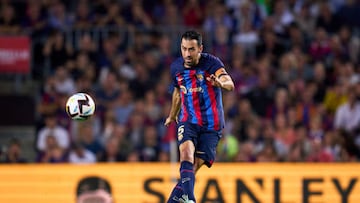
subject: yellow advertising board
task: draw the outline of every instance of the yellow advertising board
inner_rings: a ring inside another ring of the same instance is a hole
[[[260,163],[252,164],[230,163],[217,163],[210,169],[202,168],[196,176],[195,193],[198,203],[312,203],[360,203],[360,184],[359,180],[360,164],[290,164]],[[111,187],[111,192],[115,203],[165,203],[178,175],[178,166],[165,163],[117,163],[115,164],[76,165],[47,165],[43,164],[35,165],[0,165],[0,203],[67,203],[76,202],[78,184],[87,177],[100,177],[108,182]]]

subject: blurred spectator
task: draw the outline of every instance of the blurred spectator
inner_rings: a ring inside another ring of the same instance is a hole
[[[320,3],[319,12],[319,14],[316,19],[316,24],[315,22],[316,27],[320,27],[330,34],[335,33],[338,28],[338,21],[336,18],[335,14],[332,13],[329,5],[328,2],[325,1]]]
[[[129,81],[129,87],[133,93],[135,98],[137,99],[145,97],[144,96],[144,92],[145,92],[153,86],[152,81],[155,78],[150,78],[150,76],[147,71],[144,63],[142,62],[135,62],[134,67],[137,77]]]
[[[234,131],[233,129],[234,134],[240,142],[241,141],[246,141],[248,138],[246,133],[249,126],[257,122],[258,117],[252,111],[250,102],[246,99],[243,99],[239,101],[237,109],[237,116],[234,120]]]
[[[274,30],[277,34],[283,35],[284,33],[285,35],[286,26],[287,26],[295,20],[294,16],[290,10],[286,0],[279,0],[274,2],[274,10],[273,17],[275,18],[275,22],[279,22],[275,25]]]
[[[89,123],[84,123],[84,124],[79,126],[79,130],[77,136],[77,140],[75,140],[85,147],[85,149],[90,151],[94,154],[95,154],[98,159],[102,154],[103,148],[103,147],[101,144],[100,139],[96,133],[94,131],[93,126]]]
[[[334,158],[332,154],[326,150],[325,149],[325,148],[322,141],[318,139],[314,139],[313,141],[312,139],[311,151],[309,155],[306,160],[308,161],[306,162],[330,162],[334,161]]]
[[[278,59],[285,51],[285,47],[280,43],[279,42],[274,32],[272,31],[265,31],[261,33],[260,36],[261,41],[256,45],[256,54],[257,58],[264,56],[264,55],[270,57],[270,59],[272,62],[272,64],[276,64],[276,59]]]
[[[129,90],[125,90],[117,99],[113,106],[112,111],[114,112],[114,116],[116,120],[116,122],[120,124],[124,124],[128,123],[132,113],[133,113],[135,107],[134,106],[134,99],[132,98],[132,94]]]
[[[309,53],[310,51],[311,56],[315,61],[319,60],[321,61],[328,57],[331,52],[329,38],[327,32],[321,27],[317,27],[315,31],[314,38],[312,42],[311,43]]]
[[[329,114],[334,115],[340,105],[345,104],[343,103],[347,102],[347,86],[345,81],[339,80],[334,85],[328,86],[327,87],[326,93],[325,96],[323,103],[324,107],[327,111]]]
[[[120,91],[118,80],[118,77],[116,73],[110,71],[104,74],[103,78],[100,78],[100,82],[99,80],[100,85],[98,89],[95,92],[97,107],[97,111],[99,116],[103,119],[105,112],[113,107],[116,101],[119,97],[121,92]]]
[[[235,90],[241,95],[245,95],[252,91],[253,88],[256,87],[256,86],[258,82],[258,74],[257,76],[256,71],[253,67],[253,64],[251,64],[248,62],[243,62],[243,64],[239,67],[238,68],[238,76],[235,81]]]
[[[279,157],[284,158],[289,151],[289,150],[291,146],[295,141],[295,133],[293,127],[289,125],[288,120],[287,120],[285,115],[283,114],[277,114],[274,121],[275,123],[275,130],[274,135],[276,150]]]
[[[79,1],[77,5],[76,10],[75,18],[73,24],[74,28],[81,29],[89,29],[94,24],[94,20],[95,20],[93,15],[91,12],[88,2],[84,1]]]
[[[118,52],[116,45],[117,44],[114,44],[112,39],[111,38],[107,38],[103,41],[101,49],[98,49],[97,59],[96,64],[99,69],[97,71],[98,73],[102,73],[102,71],[106,70],[106,71],[112,67],[112,60],[117,56]]]
[[[69,60],[73,53],[73,48],[68,44],[66,42],[62,32],[58,30],[54,30],[51,34],[47,39],[44,46],[43,50],[43,54],[49,61],[50,59],[50,69],[52,73],[56,67],[66,65],[66,62]]]
[[[127,126],[119,124],[114,125],[114,129],[111,136],[112,136],[118,139],[118,142],[119,148],[118,148],[120,156],[123,157],[128,157],[134,150],[135,146],[132,145],[129,140],[128,135],[128,130]]]
[[[144,113],[145,112],[134,111],[130,116],[128,126],[129,124],[129,139],[130,143],[134,146],[139,146],[141,143],[144,136],[145,130],[146,119]]]
[[[98,47],[92,38],[90,34],[86,33],[87,34],[82,35],[79,40],[77,50],[76,48],[74,55],[77,59],[80,54],[84,54],[87,55],[87,59],[90,60],[88,61],[95,64],[96,62],[96,52]]]
[[[57,93],[55,87],[55,78],[52,76],[48,76],[50,77],[47,77],[43,86],[43,89],[39,100],[37,110],[39,114],[40,112],[40,116],[43,116],[49,114],[53,114],[56,110],[58,108],[56,102]]]
[[[126,160],[128,162],[140,162],[139,154],[135,151],[131,152],[128,156]]]
[[[230,15],[228,15],[226,7],[220,3],[216,3],[218,4],[213,5],[211,9],[210,8],[210,12],[205,19],[203,24],[204,28],[204,31],[208,33],[215,33],[218,27],[219,26],[223,27],[231,33],[234,26],[233,25],[233,21]]]
[[[158,157],[160,152],[160,148],[158,140],[159,140],[159,137],[156,129],[155,126],[146,126],[144,129],[144,134],[141,141],[140,145],[137,146],[137,150],[141,161],[150,162],[158,161]]]
[[[323,126],[322,119],[320,114],[310,118],[309,130],[308,134],[310,139],[316,139],[323,140],[325,136],[325,131]]]
[[[249,27],[257,29],[261,26],[263,22],[262,22],[267,15],[267,13],[264,9],[259,1],[243,0],[237,2],[238,5],[234,6],[233,10],[234,14],[233,15],[235,19],[236,24],[235,31],[240,32],[240,33],[244,31],[242,29],[244,24],[248,24]]]
[[[5,34],[12,35],[19,34],[21,29],[20,22],[18,18],[15,10],[13,6],[9,4],[7,4],[1,7],[0,18],[0,34]]]
[[[131,1],[131,4],[129,10],[130,12],[127,17],[127,22],[131,23],[129,24],[131,25],[141,29],[150,29],[153,24],[152,20],[145,11],[141,4],[141,1]]]
[[[215,29],[211,47],[212,47],[212,53],[220,58],[225,62],[223,63],[229,63],[231,58],[231,52],[232,44],[230,43],[231,41],[230,39],[231,33],[229,29],[223,25],[219,24]]]
[[[306,39],[304,34],[300,29],[299,25],[295,23],[291,23],[287,28],[287,34],[284,38],[285,42],[285,45],[288,51],[296,47],[299,47],[300,49],[300,50],[304,51],[308,50],[308,43],[305,41],[308,39]]]
[[[295,22],[299,25],[299,29],[304,33],[306,37],[309,37],[313,35],[313,33],[316,21],[316,17],[315,19],[311,14],[310,9],[310,4],[308,3],[304,3],[301,7],[300,11],[296,14],[295,18]]]
[[[303,162],[305,158],[305,154],[301,145],[301,143],[297,142],[296,142],[292,144],[289,149],[289,152],[287,153],[285,161],[288,162]]]
[[[73,19],[74,20],[70,15],[66,13],[66,6],[60,1],[55,1],[48,9],[48,17],[49,15],[48,22],[50,27],[61,31],[66,31],[70,29],[73,23]]]
[[[54,114],[51,114],[46,116],[45,121],[45,126],[39,130],[37,137],[36,146],[37,150],[41,151],[45,151],[47,146],[47,142],[48,138],[46,137],[50,136],[54,137],[56,143],[58,143],[59,147],[63,148],[64,149],[68,149],[70,146],[70,136],[67,130],[59,125],[58,126],[57,120]]]
[[[177,26],[181,26],[183,23],[183,19],[178,17],[180,15],[181,15],[179,10],[177,6],[171,1],[173,0],[166,0],[165,7],[164,6],[165,11],[164,12],[164,16],[161,18],[159,18],[159,24],[171,27]]]
[[[256,161],[259,162],[275,162],[279,161],[279,158],[277,154],[276,149],[271,141],[266,141],[263,150],[258,153],[256,157]]]
[[[98,160],[101,162],[116,162],[125,161],[126,159],[126,157],[122,156],[119,152],[119,140],[118,138],[113,136],[108,139],[106,143],[105,148]]]
[[[255,45],[257,45],[259,41],[258,33],[256,31],[249,22],[246,22],[242,24],[241,31],[235,34],[234,37],[233,42],[242,46],[246,56],[250,57],[254,57],[256,53],[255,52]]]
[[[263,117],[265,117],[267,112],[267,107],[271,104],[275,89],[274,84],[271,83],[271,79],[269,74],[262,72],[260,72],[258,76],[259,77],[259,81],[257,86],[255,86],[247,95],[247,99],[248,97],[252,108],[258,116]]]
[[[1,162],[6,163],[26,163],[27,161],[27,159],[23,157],[22,152],[22,145],[20,140],[16,138],[12,138],[8,146],[5,154],[5,159]]]
[[[97,160],[95,154],[90,151],[86,149],[79,143],[75,143],[72,147],[69,153],[68,157],[68,161],[71,163],[79,164],[88,163],[95,163]]]
[[[67,162],[67,156],[65,148],[64,148],[60,146],[58,141],[54,135],[53,134],[49,134],[45,139],[44,149],[38,153],[37,162],[46,163],[62,163]]]
[[[165,151],[161,151],[158,156],[159,157],[158,160],[160,162],[170,162],[170,155],[169,153]]]
[[[314,89],[315,90],[311,84],[307,84],[305,87],[304,91],[300,93],[300,98],[296,105],[297,121],[300,122],[304,123],[308,127],[310,123],[310,119],[319,113],[319,109],[317,105],[315,103],[313,99],[315,91],[314,93]]]
[[[204,15],[202,7],[199,0],[187,0],[184,2],[186,2],[182,10],[183,21],[185,26],[193,27],[197,27],[201,25],[202,24],[204,19]]]
[[[253,147],[252,146],[254,155],[255,154],[258,154],[264,147],[264,140],[262,136],[261,135],[261,131],[260,124],[258,123],[253,123],[249,125],[246,131],[247,139],[245,142],[250,143]]]
[[[358,63],[359,61],[360,43],[359,38],[354,36],[350,27],[346,26],[341,26],[341,27],[338,32],[340,48],[338,55],[338,57],[343,58],[341,59],[346,59],[350,60],[355,63]]]
[[[357,20],[360,16],[359,17],[360,13],[358,11],[360,8],[359,2],[352,0],[347,1],[343,2],[343,6],[341,6],[336,14],[338,16],[339,24],[341,24],[358,28],[360,27],[360,23]]]
[[[288,110],[290,105],[289,100],[288,91],[284,88],[278,88],[276,91],[273,104],[270,106],[268,106],[267,114],[266,116],[268,119],[275,120],[275,119],[278,114],[282,114],[286,116],[288,116]]]
[[[87,79],[91,81],[89,82],[93,82],[96,81],[96,70],[93,62],[90,60],[89,55],[92,55],[84,52],[79,52],[81,53],[78,53],[72,66],[68,66],[69,71],[68,69],[69,74],[73,80],[77,81],[81,78]]]
[[[102,15],[98,17],[98,22],[97,22],[99,26],[107,26],[105,25],[112,26],[123,26],[125,25],[125,21],[123,17],[120,15],[121,11],[121,4],[120,4],[115,1],[108,3],[104,9],[106,9],[106,11],[101,13]]]
[[[276,80],[280,85],[287,85],[290,81],[294,80],[297,76],[296,71],[298,68],[298,62],[293,54],[289,53],[287,53],[280,56],[279,63],[279,67],[276,74],[277,77]]]
[[[31,33],[33,37],[39,37],[45,35],[47,30],[47,17],[45,11],[44,11],[41,3],[37,1],[28,1],[28,3],[26,13],[24,18],[22,21],[22,26],[26,29],[28,29],[26,31]]]
[[[64,94],[71,95],[75,93],[75,85],[73,80],[70,76],[67,69],[66,68],[62,66],[58,66],[55,70],[54,76],[55,84],[55,88],[56,92]]]
[[[339,136],[339,134],[335,131],[326,131],[325,134],[324,139],[323,139],[325,151],[326,151],[332,155],[333,158],[334,156],[334,161],[339,161],[342,148],[343,148],[343,143]]]
[[[297,123],[294,127],[295,139],[296,139],[294,144],[296,143],[300,145],[301,150],[300,150],[303,156],[303,161],[305,161],[304,159],[308,156],[311,150],[311,140],[308,135],[308,131],[306,127],[306,126],[301,123]]]
[[[352,86],[348,88],[347,93],[347,98],[348,98],[347,102],[341,105],[336,111],[335,117],[334,124],[335,129],[340,130],[344,130],[347,132],[352,133],[359,128],[360,120],[360,103],[357,101],[354,89],[354,86]]]
[[[161,111],[161,106],[158,104],[156,96],[154,91],[150,90],[145,93],[144,104],[145,108],[144,110],[146,115],[147,115],[146,117],[150,119],[150,122],[155,123],[157,122],[160,117]]]
[[[316,89],[314,94],[314,98],[315,103],[319,104],[323,102],[325,98],[327,87],[328,89],[328,85],[326,79],[326,70],[324,64],[320,62],[316,62],[318,63],[315,63],[313,69],[313,76],[314,86]]]
[[[256,156],[253,151],[253,147],[252,143],[248,142],[243,142],[239,144],[239,151],[236,156],[234,160],[234,161],[239,162],[254,162],[256,160],[255,156]],[[269,155],[268,153],[267,155]]]
[[[239,159],[245,159],[245,158],[238,157],[243,155],[244,154],[239,155],[240,148],[240,144],[238,140],[234,135],[230,134],[224,134],[219,143],[217,149],[217,159],[227,162],[235,161],[236,158],[238,159],[237,161],[241,161]]]

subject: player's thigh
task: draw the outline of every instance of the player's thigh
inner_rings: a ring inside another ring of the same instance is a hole
[[[198,138],[198,142],[196,146],[196,150],[195,155],[196,157],[201,159],[205,161],[203,162],[209,167],[211,167],[212,163],[215,161],[216,151],[217,146],[221,137],[221,133],[218,131],[205,131],[207,132],[201,134]]]
[[[194,159],[195,147],[197,143],[198,139],[198,135],[200,131],[199,126],[191,123],[185,122],[183,122],[178,124],[177,138],[179,147],[180,155],[180,161],[187,161],[194,162]]]

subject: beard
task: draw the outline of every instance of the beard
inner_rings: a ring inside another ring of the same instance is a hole
[[[196,61],[192,58],[184,58],[184,64],[187,66],[192,66],[196,65]]]

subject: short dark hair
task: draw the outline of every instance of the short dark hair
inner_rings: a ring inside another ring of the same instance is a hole
[[[198,45],[201,46],[202,44],[202,38],[201,34],[193,30],[189,30],[182,34],[181,39],[182,41],[182,39],[191,40],[196,40]]]

